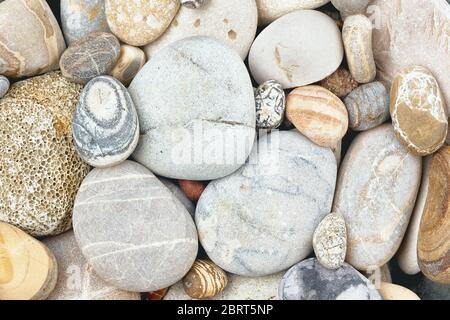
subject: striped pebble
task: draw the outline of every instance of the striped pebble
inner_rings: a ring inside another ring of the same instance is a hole
[[[120,49],[120,54],[117,63],[110,74],[121,82],[126,86],[128,86],[134,78],[140,69],[142,68],[146,61],[146,57],[144,51],[140,48],[128,45],[122,45]]]
[[[8,92],[10,85],[9,79],[4,76],[0,75],[0,98],[1,98]]]
[[[226,273],[222,269],[212,262],[207,260],[197,260],[183,280],[183,285],[186,293],[191,297],[197,299],[201,299],[213,297],[215,296],[224,290],[228,282]]]
[[[312,85],[298,88],[292,91],[287,98],[287,107],[286,113],[288,120],[292,122],[299,131],[319,146],[328,147],[335,146],[343,137],[346,133],[348,128],[348,113],[344,104],[338,97],[329,91],[319,86]]]

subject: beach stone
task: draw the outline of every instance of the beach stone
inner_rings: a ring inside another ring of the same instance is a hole
[[[224,290],[227,285],[228,281],[226,273],[219,267],[209,260],[196,260],[190,270],[183,279],[183,284],[185,291],[190,297],[198,299],[212,298]]]
[[[181,0],[181,5],[188,8],[193,9],[197,9],[204,5],[208,0]]]
[[[92,33],[80,39],[73,42],[61,57],[60,64],[61,71],[64,77],[75,83],[85,84],[97,76],[110,74],[119,57],[120,49],[120,44],[116,37],[109,33],[101,32],[96,33]]]
[[[421,279],[415,291],[420,296],[422,300],[450,300],[450,285],[446,284],[442,284],[434,282],[426,277],[424,275]]]
[[[6,0],[0,3],[0,74],[4,75],[8,77],[17,78],[41,74],[58,69],[59,58],[66,47],[61,30],[50,8],[45,0]]]
[[[369,279],[376,288],[379,288],[382,282],[392,283],[392,277],[389,266],[389,263],[387,263],[382,266],[378,268],[370,270],[364,271],[363,274],[365,276]]]
[[[111,30],[119,39],[127,44],[135,46],[143,46],[150,43],[163,34],[179,10],[180,4],[179,0],[163,0],[141,1],[115,0],[105,0],[105,11],[108,24]]]
[[[126,88],[117,80],[108,76],[99,76],[90,81],[83,89],[77,107],[73,120],[73,133],[74,143],[78,153],[83,160],[92,166],[97,167],[107,167],[116,165],[122,162],[128,158],[134,150],[138,142],[139,136],[139,124],[137,114],[132,100]]]
[[[180,202],[181,202],[186,209],[191,215],[194,219],[195,211],[195,207],[194,203],[190,200],[177,184],[169,179],[159,177],[159,179],[172,193],[178,200]]]
[[[330,91],[334,94],[340,98],[344,98],[351,92],[359,86],[358,82],[354,80],[350,72],[346,69],[340,67],[332,74],[318,83],[321,86]]]
[[[422,272],[433,281],[445,284],[450,284],[450,238],[448,237],[450,228],[450,147],[446,146],[434,155],[430,165],[429,176],[428,192],[419,230],[417,249],[419,265]]]
[[[300,10],[285,15],[278,19],[263,30],[258,36],[251,47],[249,55],[249,65],[251,73],[258,84],[271,80],[276,80],[282,84],[284,89],[294,88],[307,85],[322,80],[337,70],[343,60],[344,52],[340,31],[335,22],[325,14],[314,10]]]
[[[372,0],[331,0],[331,2],[334,6],[337,10],[338,9],[343,19],[345,19],[349,16],[358,14],[365,13],[367,7],[371,1]]]
[[[329,213],[320,223],[316,229],[313,236],[313,245],[314,251],[318,260],[325,268],[332,269],[337,269],[342,266],[345,260],[347,245],[347,234],[345,221],[342,215],[334,213]]]
[[[346,107],[340,99],[332,93],[324,88],[312,85],[297,88],[290,93],[287,98],[286,109],[286,116],[302,134],[318,145],[324,147],[334,147],[343,138],[347,131],[348,127],[348,113]]]
[[[70,45],[73,42],[88,35],[93,32],[110,32],[105,13],[105,0],[61,0],[60,2],[61,22],[62,28],[66,42]]]
[[[437,81],[427,69],[420,66],[411,66],[402,70],[395,78],[392,83],[391,93],[390,111],[393,125],[397,138],[411,151],[419,155],[423,156],[434,153],[444,144],[448,130],[448,121],[445,102],[443,98]]]
[[[33,236],[55,235],[70,229],[73,203],[77,190],[90,167],[79,158],[72,141],[72,119],[82,86],[68,82],[57,71],[41,76],[15,83],[5,97],[0,100],[0,124],[1,132],[0,155],[0,220],[18,227]]]
[[[248,163],[234,173],[224,178],[210,182],[198,202],[195,217],[201,243],[210,259],[227,272],[247,276],[262,276],[277,273],[304,259],[312,250],[312,241],[313,233],[318,224],[330,211],[333,197],[337,167],[334,156],[330,149],[317,146],[295,130],[291,131],[276,131],[261,137],[249,158]]]
[[[384,300],[420,300],[416,293],[404,287],[395,284],[383,282],[382,281],[379,291]]]
[[[450,48],[447,44],[448,36],[450,32],[450,6],[442,0],[372,0],[370,7],[374,9],[366,13],[374,23],[373,38],[373,48],[374,56],[378,70],[377,74],[379,79],[386,83],[388,88],[391,82],[401,70],[411,65],[419,65],[428,69],[436,78],[442,90],[447,105],[447,109],[450,115],[450,76]]]
[[[193,36],[205,36],[213,38],[227,45],[239,53],[243,60],[247,57],[250,47],[255,37],[257,26],[257,9],[255,1],[230,0],[224,1],[208,0],[203,6],[195,10],[182,6],[177,15],[168,28],[158,39],[145,47],[145,51],[149,60],[159,51],[166,46],[179,40]]]
[[[283,122],[286,105],[286,99],[284,91],[281,84],[276,81],[270,80],[265,82],[258,87],[255,92],[256,110],[256,127],[262,129],[277,129]]]
[[[191,217],[185,208],[149,170],[135,162],[126,161],[114,167],[102,169],[93,169],[83,182],[78,192],[73,211],[73,226],[77,242],[86,260],[103,280],[119,289],[136,292],[149,292],[168,287],[178,281],[188,272],[196,257],[198,247],[197,232]]]
[[[407,227],[414,206],[420,183],[421,171],[421,158],[412,154],[396,140],[394,130],[390,124],[386,124],[359,134],[353,141],[341,165],[334,199],[333,212],[341,213],[345,219],[347,228],[348,244],[346,261],[356,268],[363,271],[374,270],[383,265],[393,257],[401,243]]]
[[[8,78],[5,77],[0,75],[0,100],[8,91],[10,86],[10,82],[9,82]]]
[[[210,180],[229,175],[243,165],[253,145],[255,134],[255,101],[251,81],[245,66],[240,58],[233,50],[211,38],[203,37],[193,37],[178,41],[162,50],[145,65],[131,83],[129,90],[137,109],[140,123],[141,137],[138,145],[133,155],[134,159],[159,175],[170,178],[189,180]]]
[[[380,125],[387,121],[390,117],[389,104],[390,106],[390,99],[389,94],[384,85],[379,81],[374,82],[362,85],[354,89],[344,100],[349,116],[349,126],[352,130],[359,131],[365,131],[371,129]]]
[[[180,180],[179,179],[178,183],[181,189],[184,193],[191,201],[196,202],[199,200],[205,188],[205,184],[204,183],[200,181]]]
[[[279,286],[279,296],[281,300],[383,300],[376,289],[367,278],[366,278],[351,266],[345,263],[338,270],[331,270],[324,267],[316,259],[312,258],[303,261],[297,264],[287,271],[282,280]]]
[[[140,48],[127,45],[122,45],[120,48],[120,52],[118,60],[111,73],[111,75],[117,79],[126,86],[128,86],[134,78],[140,69],[145,65],[146,59],[145,52]]]
[[[108,284],[98,277],[92,268],[86,261],[79,248],[72,229],[60,235],[46,238],[42,241],[51,251],[55,255],[58,266],[58,278],[55,289],[51,293],[47,299],[50,300],[140,300],[140,293],[122,291]]]

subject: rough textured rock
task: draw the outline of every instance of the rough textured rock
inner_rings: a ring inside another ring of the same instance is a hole
[[[61,57],[60,66],[63,76],[75,83],[85,84],[97,76],[110,74],[119,57],[120,49],[120,44],[116,37],[109,33],[100,32],[96,33],[92,33],[78,40],[73,42]]]
[[[170,180],[165,178],[159,177],[159,179],[172,193],[184,206],[186,209],[191,215],[194,219],[195,211],[195,206],[194,204],[186,195],[176,183]]]
[[[0,100],[8,91],[10,86],[10,82],[9,82],[8,78],[5,77],[0,75]]]
[[[344,19],[349,16],[352,15],[358,14],[365,13],[367,7],[371,1],[372,0],[331,0],[331,1],[335,8],[337,8]]]
[[[43,242],[51,251],[55,255],[58,266],[58,278],[55,289],[51,293],[47,299],[50,300],[140,300],[140,294],[123,291],[113,287],[102,280],[96,275],[92,268],[86,261],[81,252],[75,239],[74,232],[71,230],[60,235],[44,239]]]
[[[420,298],[412,291],[404,287],[395,284],[383,282],[382,281],[379,291],[384,300],[420,300]]]
[[[54,16],[46,1],[42,0],[7,0],[0,3],[0,74],[10,77],[16,78],[35,75],[58,69],[59,58],[66,47],[62,33]]]
[[[419,283],[415,291],[417,292],[420,297],[424,300],[450,300],[450,285],[446,284],[442,284],[434,282],[424,276]]]
[[[279,287],[279,296],[281,300],[382,300],[382,299],[375,287],[371,284],[369,280],[348,264],[344,263],[342,267],[336,270],[325,269],[316,259],[312,258],[301,262],[287,271],[282,280]]]
[[[274,129],[279,127],[283,122],[286,105],[286,99],[284,91],[281,84],[274,80],[270,80],[260,85],[255,91],[256,113],[256,127],[262,129]]]
[[[14,84],[6,96],[0,100],[0,126],[1,130],[0,157],[0,220],[15,225],[34,236],[55,235],[70,228],[73,202],[78,188],[82,180],[88,172],[89,168],[79,157],[72,142],[72,117],[82,87],[68,82],[58,73],[50,73],[43,76],[36,77]]]
[[[188,272],[196,257],[198,245],[196,229],[191,217],[182,204],[175,199],[167,188],[148,170],[135,162],[125,161],[119,165],[111,168],[93,170],[82,183],[76,198],[73,215],[73,225],[76,238],[83,254],[88,262],[103,280],[120,289],[136,292],[148,292],[168,287],[178,281]]]
[[[421,221],[417,246],[419,265],[422,272],[433,281],[446,284],[450,284],[450,239],[449,235],[450,225],[450,147],[446,146],[433,156],[430,166],[428,192],[427,199]]]
[[[105,0],[61,0],[60,4],[61,8],[61,21],[63,33],[67,43],[69,44],[79,39],[84,37],[93,32],[110,32],[107,22],[105,12]]]
[[[415,202],[420,183],[421,169],[421,158],[413,155],[396,140],[394,132],[390,123],[359,134],[352,143],[341,165],[335,194],[333,212],[341,213],[345,217],[348,233],[348,248],[346,261],[356,268],[364,271],[377,269],[391,259],[398,249],[407,227]]]
[[[260,276],[272,274],[283,270],[302,260],[311,252],[313,232],[324,216],[330,212],[334,191],[336,172],[336,161],[330,149],[318,147],[295,130],[275,132],[260,138],[258,148],[256,146],[246,165],[228,177],[210,182],[198,203],[195,217],[201,243],[210,258],[223,269],[232,273],[248,276]]]
[[[56,259],[44,244],[33,238],[21,230],[13,226],[6,223],[0,222],[0,300],[39,300],[46,299],[55,286],[58,273]]]
[[[191,297],[197,299],[201,299],[210,298],[215,296],[224,290],[228,282],[226,273],[219,267],[209,260],[196,260],[191,269],[183,279],[183,285],[186,293]]]
[[[137,109],[140,123],[141,137],[137,148],[133,155],[136,160],[146,166],[156,174],[170,178],[192,180],[210,180],[225,176],[235,171],[244,163],[253,145],[255,134],[255,103],[252,85],[246,68],[239,56],[226,46],[210,38],[202,37],[193,37],[178,41],[162,50],[144,66],[135,78],[129,88]]]
[[[430,72],[425,68],[418,66],[411,66],[402,70],[393,80],[391,91],[390,110],[392,121],[396,135],[401,142],[410,150],[415,153],[422,156],[434,153],[444,144],[448,131],[448,121],[445,102],[441,94],[440,88],[436,80]]]
[[[269,80],[276,80],[282,84],[285,89],[307,85],[322,80],[337,70],[341,63],[344,55],[344,51],[341,38],[341,33],[333,19],[318,11],[312,10],[299,10],[283,16],[267,27],[258,35],[251,48],[249,56],[249,65],[252,75],[259,84]]]
[[[120,48],[120,52],[119,57],[111,73],[111,75],[117,79],[121,82],[126,86],[128,86],[139,71],[144,65],[146,61],[145,53],[142,49],[135,47],[127,45],[122,45]]]
[[[321,86],[330,91],[334,94],[340,98],[343,98],[359,86],[358,82],[355,81],[350,73],[347,69],[340,67],[332,74],[318,83]]]
[[[163,0],[141,1],[117,0],[105,0],[105,11],[108,24],[111,30],[119,39],[128,44],[135,46],[143,46],[149,44],[163,34],[177,13],[180,6],[179,0]]]
[[[191,201],[196,202],[199,200],[205,188],[205,184],[204,183],[200,181],[180,180],[177,182],[184,193]]]
[[[181,7],[177,15],[169,27],[160,38],[145,47],[146,55],[150,59],[161,49],[174,42],[192,36],[207,36],[213,38],[226,44],[238,52],[242,59],[246,58],[252,43],[255,37],[257,26],[257,10],[255,1],[251,0],[229,0],[225,1],[209,0],[200,8],[193,10],[185,7]]]
[[[135,149],[139,138],[139,124],[137,114],[132,100],[126,88],[117,80],[108,76],[101,76],[93,79],[83,88],[73,120],[73,135],[75,146],[81,158],[89,164],[95,167],[107,167],[116,165],[127,159]]]

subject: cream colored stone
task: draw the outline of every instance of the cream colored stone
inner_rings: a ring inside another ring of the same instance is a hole
[[[395,284],[383,282],[382,281],[379,291],[384,300],[421,300],[414,292],[404,287]]]
[[[364,13],[371,0],[331,0],[332,4],[338,9],[343,19],[346,19],[348,16],[358,14]]]
[[[121,82],[126,86],[128,86],[134,78],[140,69],[142,68],[146,61],[146,57],[144,51],[140,48],[128,45],[121,45],[120,52],[118,60],[111,73],[111,75]]]

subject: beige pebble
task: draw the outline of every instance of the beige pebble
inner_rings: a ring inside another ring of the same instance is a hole
[[[226,273],[219,267],[211,261],[207,260],[196,260],[191,269],[183,279],[183,285],[186,293],[191,297],[197,299],[212,298],[224,290],[228,282]]]
[[[394,284],[390,283],[382,282],[380,286],[379,291],[384,300],[421,300],[414,292],[404,287]]]
[[[146,61],[146,57],[144,51],[140,48],[124,44],[120,48],[120,52],[118,60],[111,73],[111,75],[121,82],[126,86],[128,86],[141,68],[142,68]]]
[[[347,96],[351,92],[359,86],[358,82],[353,78],[351,74],[347,69],[341,67],[332,74],[317,84],[321,86],[330,91],[340,98]]]

